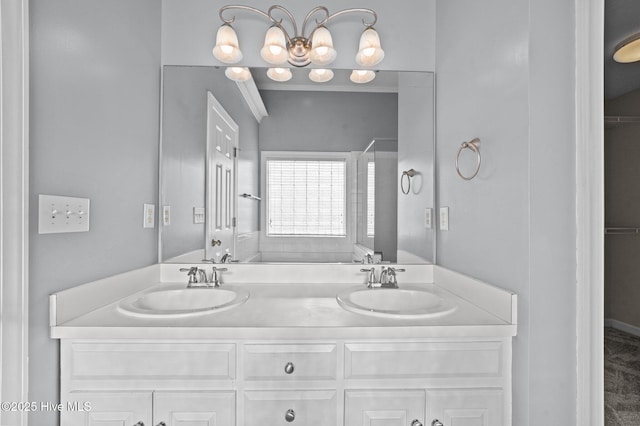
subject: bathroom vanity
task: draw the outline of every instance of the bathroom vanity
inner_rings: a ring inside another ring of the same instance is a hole
[[[160,264],[69,289],[51,296],[51,337],[61,339],[61,425],[256,425],[355,426],[379,424],[405,426],[436,425],[511,425],[511,341],[517,330],[517,295],[435,265],[407,265],[398,276],[399,287],[429,294],[430,311],[421,311],[344,309],[335,297],[363,289],[393,299],[386,289],[367,289],[367,274],[360,271],[362,265],[323,265],[231,264],[221,275],[221,288],[187,288],[187,274],[179,270],[194,265]],[[223,309],[187,311],[173,305],[143,305],[149,294],[205,294],[225,289],[248,297]],[[209,272],[212,265],[198,265]]]

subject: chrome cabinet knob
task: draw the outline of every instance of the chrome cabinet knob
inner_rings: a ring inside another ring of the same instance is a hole
[[[292,362],[288,362],[285,366],[284,370],[286,374],[291,374],[294,372],[295,368],[293,363]]]
[[[288,422],[293,422],[295,419],[295,414],[294,410],[290,409],[286,412],[285,416],[285,420]]]
[[[221,240],[217,240],[214,238],[213,240],[212,238],[211,244],[213,247],[218,246],[220,246],[222,244]]]
[[[423,425],[418,419],[414,419],[411,424],[411,426],[423,426]]]
[[[441,423],[438,419],[434,419],[432,422],[431,426],[444,426],[442,422]]]

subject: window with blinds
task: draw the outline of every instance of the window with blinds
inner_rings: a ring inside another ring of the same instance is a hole
[[[313,236],[342,237],[346,236],[346,161],[342,159],[335,160],[291,159],[266,159],[267,217],[267,234],[271,236]]]

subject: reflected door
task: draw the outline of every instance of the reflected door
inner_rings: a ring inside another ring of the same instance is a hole
[[[236,160],[238,140],[238,126],[211,93],[208,91],[207,124],[207,158],[206,223],[207,233],[205,254],[207,259],[214,259],[217,263],[226,252],[233,255],[235,251],[236,223],[235,215],[237,198],[236,193]]]

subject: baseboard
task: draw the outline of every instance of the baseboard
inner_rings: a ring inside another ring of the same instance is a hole
[[[605,327],[611,327],[628,333],[636,336],[640,337],[640,327],[635,326],[624,322],[613,319],[605,319],[604,322]]]

